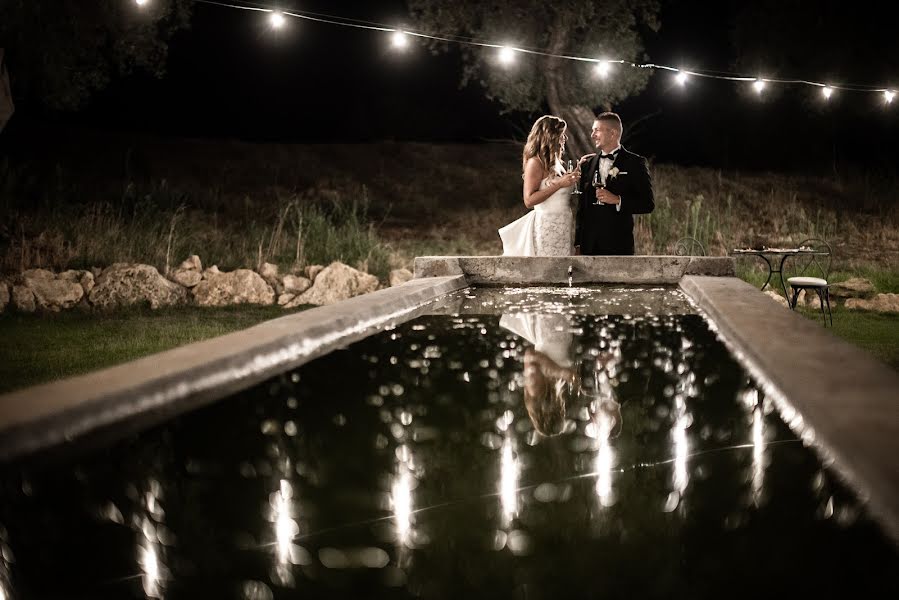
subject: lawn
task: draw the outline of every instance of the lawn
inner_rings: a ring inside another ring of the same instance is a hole
[[[38,314],[4,313],[0,317],[0,393],[118,364],[179,346],[236,331],[292,312],[277,306],[260,306],[242,305],[216,308],[183,307],[154,310],[147,308],[122,310],[111,313],[92,313],[76,310],[59,313]]]

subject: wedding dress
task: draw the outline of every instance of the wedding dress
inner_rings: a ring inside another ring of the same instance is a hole
[[[501,327],[523,338],[534,345],[534,349],[544,354],[561,367],[570,368],[573,363],[571,355],[574,338],[572,331],[572,324],[566,315],[560,314],[508,313],[502,315],[499,323]]]
[[[574,224],[574,215],[570,198],[573,186],[560,188],[548,198],[522,217],[498,230],[502,240],[504,256],[570,256],[573,250]],[[540,189],[544,189],[551,184],[551,176],[541,181]]]

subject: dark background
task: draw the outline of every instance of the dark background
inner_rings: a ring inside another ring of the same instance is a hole
[[[178,34],[171,45],[167,76],[161,80],[142,74],[118,81],[94,98],[88,108],[76,114],[52,115],[30,106],[19,106],[5,136],[16,139],[45,140],[61,129],[84,128],[175,136],[307,143],[400,140],[462,142],[496,139],[523,140],[535,115],[500,114],[500,106],[486,98],[478,85],[460,89],[461,58],[457,47],[435,56],[416,40],[401,54],[391,49],[386,34],[294,19],[280,32],[269,31],[264,14],[196,3],[191,29]],[[626,123],[629,148],[664,162],[715,167],[826,173],[846,169],[891,170],[899,157],[899,98],[887,107],[879,93],[839,92],[826,104],[815,87],[771,84],[761,100],[746,83],[692,78],[685,89],[675,85],[669,72],[656,71],[645,92],[615,107]],[[891,21],[865,9],[864,2],[851,4],[794,2],[776,10],[796,11],[821,5],[822,15],[808,14],[808,29],[774,35],[770,23],[788,22],[775,16],[759,27],[758,38],[780,70],[774,76],[880,85],[896,81],[899,49]],[[668,1],[663,3],[662,30],[645,38],[648,62],[707,70],[730,71],[739,67],[732,32],[741,2]],[[390,24],[408,22],[403,0],[327,2],[303,1],[301,9]],[[884,45],[896,55],[880,55],[870,49]],[[835,62],[833,73],[821,66]]]

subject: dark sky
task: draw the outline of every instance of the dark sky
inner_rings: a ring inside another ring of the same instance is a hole
[[[419,46],[400,54],[390,50],[385,34],[291,19],[286,30],[273,37],[260,13],[197,4],[191,29],[179,34],[172,44],[167,76],[162,81],[139,75],[117,83],[96,98],[89,109],[70,118],[73,122],[105,129],[154,132],[166,135],[308,142],[384,140],[469,141],[522,136],[533,115],[499,115],[499,106],[485,99],[479,87],[458,88],[461,61],[457,51],[436,56]],[[824,107],[811,87],[780,87],[761,101],[746,92],[746,85],[716,80],[693,80],[685,90],[674,86],[666,72],[656,72],[645,92],[615,107],[628,124],[647,116],[627,143],[637,151],[664,161],[730,168],[829,171],[835,160],[871,168],[890,168],[899,158],[899,99],[888,110],[876,94],[844,93]],[[896,56],[879,56],[873,39],[896,37],[885,19],[877,19],[859,3],[846,12],[844,2],[770,2],[773,11],[793,10],[795,14],[759,23],[758,38],[782,75],[814,79],[835,76],[849,82],[880,84],[896,78]],[[662,30],[645,41],[651,62],[715,70],[733,70],[735,57],[731,32],[742,3],[734,1],[669,0],[663,3]],[[340,2],[304,0],[302,10],[386,23],[401,23],[406,13],[403,0],[344,0]],[[780,25],[800,23],[786,47],[765,44],[766,32]],[[823,71],[836,61],[834,73]],[[821,53],[813,48],[824,40]]]

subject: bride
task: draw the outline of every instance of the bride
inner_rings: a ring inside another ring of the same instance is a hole
[[[573,250],[574,224],[574,214],[570,194],[580,178],[579,167],[570,173],[566,173],[562,166],[561,157],[565,147],[567,126],[565,121],[555,116],[546,115],[537,120],[530,131],[523,153],[523,198],[526,208],[535,208],[519,219],[498,230],[503,243],[503,256],[570,256]]]

